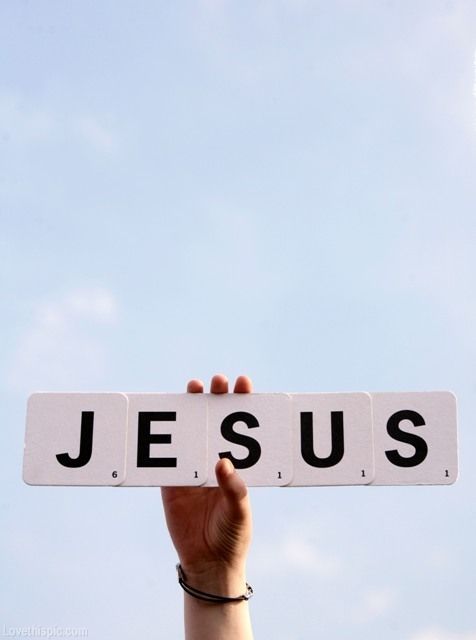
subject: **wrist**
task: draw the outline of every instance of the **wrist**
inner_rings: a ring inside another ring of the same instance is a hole
[[[181,564],[182,571],[185,579],[188,584],[196,589],[220,596],[237,596],[246,592],[246,567],[244,562],[233,565],[232,566],[224,562],[211,562],[209,563],[201,563],[200,566],[193,565]]]

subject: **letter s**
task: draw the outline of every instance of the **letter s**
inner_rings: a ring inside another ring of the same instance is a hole
[[[404,420],[409,420],[416,427],[426,425],[423,417],[417,412],[410,410],[401,410],[392,415],[387,422],[387,431],[390,436],[397,441],[406,443],[414,447],[415,451],[412,456],[406,457],[401,455],[396,449],[384,452],[389,461],[396,466],[405,468],[417,466],[423,462],[427,456],[428,452],[428,446],[425,440],[416,434],[406,432],[400,429],[400,423]]]
[[[249,468],[256,464],[261,456],[261,447],[258,441],[249,436],[237,433],[233,429],[235,422],[244,422],[248,428],[255,428],[259,427],[259,423],[255,416],[247,412],[240,411],[229,414],[223,421],[221,427],[221,434],[227,441],[247,447],[249,454],[244,458],[235,458],[230,451],[218,453],[220,458],[227,458],[231,460],[236,469],[244,469]]]

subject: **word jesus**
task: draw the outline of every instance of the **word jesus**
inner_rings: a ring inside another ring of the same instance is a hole
[[[293,486],[419,484],[452,484],[457,478],[456,400],[452,393],[438,392],[380,393],[235,394],[223,395],[210,394],[120,393],[89,394],[85,393],[40,393],[31,395],[28,404],[23,478],[28,484],[45,485],[195,486],[216,486],[214,467],[219,458],[229,458],[249,486]]]

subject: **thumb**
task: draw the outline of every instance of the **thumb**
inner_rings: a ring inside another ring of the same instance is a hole
[[[223,458],[218,461],[215,468],[216,479],[228,505],[233,508],[240,508],[241,505],[247,497],[248,493],[247,488],[243,480],[235,470],[231,461],[227,458]]]

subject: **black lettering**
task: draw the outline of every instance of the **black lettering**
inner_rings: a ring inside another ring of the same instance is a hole
[[[416,434],[406,432],[400,429],[400,423],[404,420],[409,420],[416,427],[426,425],[423,417],[417,412],[410,410],[401,410],[392,415],[387,422],[387,432],[393,439],[410,445],[414,447],[415,451],[411,456],[406,457],[401,455],[397,449],[386,451],[385,454],[389,461],[396,466],[405,468],[417,466],[423,462],[427,456],[428,452],[428,447],[426,441]]]
[[[176,421],[176,412],[165,412],[138,412],[138,436],[137,459],[137,467],[177,467],[177,459],[172,457],[154,458],[150,458],[150,445],[154,443],[157,444],[170,444],[172,440],[171,434],[151,434],[151,422]]]
[[[80,447],[78,457],[73,459],[68,453],[57,454],[56,458],[61,465],[70,468],[79,468],[85,466],[90,461],[92,453],[93,439],[94,412],[90,411],[82,411],[81,417]]]
[[[313,421],[313,412],[301,412],[301,453],[305,462],[311,466],[318,468],[328,468],[337,465],[342,459],[344,455],[344,435],[343,412],[339,411],[331,411],[331,452],[327,458],[322,458],[315,455],[314,448]]]
[[[221,427],[221,435],[228,441],[232,443],[244,446],[248,449],[248,455],[244,458],[235,458],[230,451],[218,453],[220,458],[227,458],[231,460],[236,469],[244,469],[249,468],[256,464],[261,456],[261,446],[255,439],[243,434],[237,433],[233,430],[235,422],[244,422],[248,428],[255,428],[259,427],[259,423],[255,416],[247,412],[239,412],[235,412],[227,416],[223,421]]]

